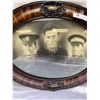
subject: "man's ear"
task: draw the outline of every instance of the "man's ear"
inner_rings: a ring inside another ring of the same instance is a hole
[[[35,48],[37,48],[38,42],[38,40],[36,40],[36,43]]]
[[[36,53],[39,47],[39,40],[36,40],[35,51]]]

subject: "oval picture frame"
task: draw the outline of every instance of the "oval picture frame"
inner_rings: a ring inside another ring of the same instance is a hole
[[[38,1],[40,2],[35,2],[24,5],[13,10],[13,30],[17,30],[15,29],[21,26],[21,25],[26,24],[26,23],[31,21],[32,20],[48,18],[54,18],[67,19],[71,19],[73,21],[77,21],[75,22],[81,23],[84,28],[87,29],[87,23],[86,19],[87,13],[87,9],[83,7],[76,4],[71,3],[67,2],[59,1],[61,2],[55,1]],[[70,88],[83,84],[87,79],[86,77],[87,69],[86,69],[82,71],[81,72],[69,77],[59,78],[45,78],[32,75],[29,74],[21,70],[14,64],[13,65],[13,76],[14,80],[24,85],[34,88],[45,90],[56,90]]]

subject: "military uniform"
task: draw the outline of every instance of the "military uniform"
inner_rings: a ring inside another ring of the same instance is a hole
[[[58,49],[54,52],[51,52],[45,48],[40,48],[37,53],[38,55],[43,56],[47,56],[45,55],[50,56],[67,56],[67,53],[65,49],[61,48],[56,48]]]

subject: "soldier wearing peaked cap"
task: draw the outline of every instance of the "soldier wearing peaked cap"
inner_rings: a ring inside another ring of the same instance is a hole
[[[82,32],[84,33],[77,33],[71,34],[68,36],[68,40],[71,44],[72,57],[83,57],[84,55],[84,45],[86,41],[86,31]]]
[[[21,39],[23,46],[23,50],[26,56],[30,56],[34,55],[35,51],[37,47],[37,44],[36,40],[40,37],[36,34],[23,34],[18,37]]]

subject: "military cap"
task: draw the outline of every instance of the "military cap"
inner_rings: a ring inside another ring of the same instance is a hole
[[[86,31],[80,33],[76,32],[78,33],[70,33],[68,36],[68,41],[71,42],[79,42],[83,43],[86,42]],[[78,38],[78,39],[77,40],[77,38]]]
[[[28,43],[32,44],[34,42],[36,42],[34,41],[40,37],[36,34],[22,34],[20,35],[19,36],[19,37],[22,41],[24,43]]]

